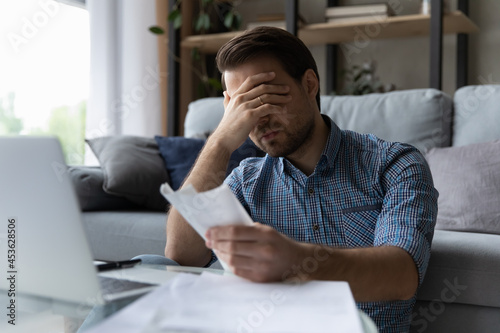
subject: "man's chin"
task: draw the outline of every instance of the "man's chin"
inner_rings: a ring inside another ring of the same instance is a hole
[[[288,154],[288,152],[283,150],[284,149],[279,149],[282,147],[272,146],[267,145],[263,147],[260,147],[264,152],[270,156],[275,158],[282,157],[286,157]]]

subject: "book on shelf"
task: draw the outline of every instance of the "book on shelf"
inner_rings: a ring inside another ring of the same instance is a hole
[[[333,18],[337,18],[354,17],[374,15],[386,15],[390,16],[394,14],[391,7],[387,4],[373,4],[369,5],[358,5],[342,6],[328,7],[325,12],[326,19]]]
[[[385,14],[375,14],[373,15],[354,16],[346,17],[339,17],[327,18],[327,22],[330,23],[342,24],[347,23],[361,23],[369,21],[374,21],[379,22],[384,21],[388,19],[389,15]]]
[[[247,29],[249,30],[261,26],[268,26],[286,29],[286,19],[284,14],[264,14],[266,15],[261,15],[257,17],[256,21],[247,24]],[[298,26],[301,27],[305,25],[305,19],[300,15],[298,15]]]

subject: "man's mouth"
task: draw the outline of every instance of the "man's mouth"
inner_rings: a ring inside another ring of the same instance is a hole
[[[279,131],[274,130],[272,131],[266,131],[261,137],[261,141],[268,141],[273,139],[279,132]]]

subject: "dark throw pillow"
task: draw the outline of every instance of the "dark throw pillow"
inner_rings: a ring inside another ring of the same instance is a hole
[[[155,136],[155,139],[158,145],[159,151],[163,158],[165,167],[169,174],[171,180],[170,184],[173,190],[177,190],[181,185],[190,170],[205,142],[205,140],[201,139],[178,137],[169,137]]]
[[[137,209],[140,207],[123,197],[112,195],[107,193],[103,190],[104,174],[100,167],[80,166],[71,166],[67,168],[80,204],[81,211],[119,210],[128,210]]]
[[[247,138],[245,142],[237,149],[233,152],[230,158],[226,175],[227,177],[231,173],[234,168],[238,167],[241,161],[247,158],[254,157],[264,157],[266,154],[261,149],[256,146],[250,138]]]
[[[158,146],[153,138],[149,138],[134,136],[109,136],[86,140],[94,153],[97,157],[104,173],[104,179],[103,188],[106,193],[124,197],[136,204],[149,209],[156,210],[165,210],[167,207],[167,202],[160,193],[159,189],[162,183],[170,181],[170,179],[158,150]]]
[[[159,149],[171,179],[171,186],[174,191],[179,188],[192,167],[205,142],[203,139],[199,139],[180,137],[169,137],[155,136]],[[238,166],[243,159],[250,157],[262,157],[266,154],[261,150],[248,138],[241,146],[232,153],[226,173],[226,177],[236,167]]]

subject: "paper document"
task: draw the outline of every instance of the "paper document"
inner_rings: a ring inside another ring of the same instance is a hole
[[[163,183],[160,188],[161,193],[179,212],[203,239],[205,239],[205,234],[208,229],[215,226],[229,225],[233,224],[252,225],[253,221],[244,208],[227,185],[223,184],[218,187],[208,191],[199,193],[190,185],[177,191],[173,191],[168,183]],[[222,266],[228,271],[227,265],[221,260]]]
[[[357,333],[363,332],[360,317],[347,282],[313,281],[298,284],[276,283],[254,283],[232,275],[221,275],[205,272],[200,275],[182,273],[154,291],[140,299],[89,331],[93,333],[115,331],[123,333],[150,332],[199,332],[274,333],[285,332],[289,333],[318,332]]]

